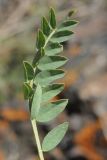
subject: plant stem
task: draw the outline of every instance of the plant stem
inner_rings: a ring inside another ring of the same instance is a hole
[[[39,137],[38,132],[37,125],[35,120],[31,120],[32,125],[35,137],[37,146],[40,159],[40,160],[44,160],[44,158],[41,146]]]
[[[55,33],[56,29],[54,29],[49,36],[46,41],[44,47],[45,48],[47,44],[53,35]]]
[[[31,120],[32,125],[34,134],[36,141],[37,146],[40,159],[40,160],[44,160],[44,158],[42,150],[40,141],[37,127],[36,120]],[[53,30],[47,39],[45,43],[44,48],[45,48],[49,41],[55,32],[56,30],[57,29]],[[30,81],[30,86],[33,87],[33,80]]]

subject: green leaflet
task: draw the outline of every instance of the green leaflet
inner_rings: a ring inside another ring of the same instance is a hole
[[[44,48],[41,48],[41,49],[36,52],[38,53],[36,53],[32,63],[33,67],[36,67],[41,57],[43,57],[45,55],[45,51]]]
[[[45,44],[45,37],[42,31],[40,30],[39,30],[37,35],[37,39],[36,43],[37,49],[41,49]]]
[[[50,121],[57,117],[65,108],[67,104],[68,100],[64,99],[62,99],[52,102],[52,98],[60,93],[61,93],[64,88],[64,85],[62,84],[55,83],[56,80],[62,78],[65,74],[63,70],[59,69],[59,68],[67,62],[67,58],[63,57],[58,54],[63,51],[63,47],[60,43],[67,41],[70,39],[73,33],[71,30],[73,26],[77,25],[77,21],[69,19],[75,11],[70,11],[68,15],[67,14],[67,19],[62,22],[61,25],[57,26],[55,11],[51,8],[49,12],[49,20],[47,20],[44,16],[42,19],[41,24],[41,28],[42,29],[38,30],[36,44],[36,53],[33,60],[32,65],[27,62],[23,62],[24,66],[25,79],[24,86],[24,95],[25,99],[28,99],[29,104],[29,108],[31,116],[32,125],[35,136],[35,138],[37,141],[37,145],[40,155],[40,159],[44,159],[42,153],[42,150],[45,151],[43,152],[48,151],[54,148],[58,144],[59,144],[62,139],[64,136],[68,128],[68,122],[59,125],[47,134],[43,141],[42,145],[42,149],[41,151],[41,144],[39,143],[38,132],[36,125],[37,122],[41,122],[41,123]]]
[[[29,83],[25,82],[25,83],[27,86],[29,90],[29,96],[30,98],[33,94],[33,92],[34,92]]]
[[[52,56],[57,54],[63,51],[63,46],[58,43],[52,43],[50,44],[49,44],[45,50],[47,56]]]
[[[42,145],[42,149],[45,153],[46,152],[53,149],[54,148],[58,145],[65,135],[66,132],[68,128],[68,122],[64,122],[64,123],[59,125],[48,133],[44,139]]]
[[[40,85],[39,86],[39,82],[35,91],[32,103],[31,110],[31,119],[36,119],[36,115],[37,116],[39,112],[42,99],[42,89]]]
[[[47,122],[54,119],[55,118],[64,110],[68,102],[68,100],[62,99],[64,100],[60,100],[46,104],[43,104],[43,106],[41,106],[38,114],[36,118],[37,121],[40,122]]]
[[[63,22],[58,29],[58,31],[69,30],[71,30],[78,22],[79,21],[71,20],[67,20]]]
[[[32,63],[33,67],[37,67],[36,66],[41,57],[41,55],[40,50],[38,51],[37,52],[35,55]]]
[[[51,30],[47,20],[44,16],[42,20],[42,24],[41,27],[42,25],[42,30],[45,35],[48,36],[49,36]]]
[[[51,8],[49,13],[50,15],[50,24],[53,29],[57,28],[56,27],[56,19],[55,12],[53,8]]]
[[[55,69],[62,66],[67,62],[67,58],[66,58],[63,56],[49,56],[51,57],[47,56],[45,56],[41,58],[39,62],[38,67],[40,70],[49,70],[51,67],[51,69]]]
[[[24,99],[28,99],[29,97],[29,88],[28,87],[24,82],[23,86],[24,98]]]
[[[53,36],[51,40],[52,42],[56,42],[60,43],[66,41],[70,39],[72,34],[73,34],[73,32],[68,30],[64,30],[62,31],[57,31]]]
[[[49,101],[51,99],[55,96],[59,94],[64,88],[64,85],[62,84],[52,84],[50,85],[49,85],[45,87],[42,88],[43,95],[42,96],[42,103],[45,102]]]
[[[26,82],[24,82],[23,86],[24,94],[24,98],[27,99],[31,97],[33,93],[33,91],[29,84]]]
[[[23,62],[25,76],[25,80],[27,81],[28,80],[32,80],[34,76],[34,70],[31,64],[30,64],[26,61]]]
[[[36,75],[36,79],[34,80],[35,84],[36,82],[40,84],[41,86],[45,86],[49,84],[50,83],[51,83],[56,80],[63,77],[64,75],[64,71],[59,69],[55,70],[43,71],[41,72]]]

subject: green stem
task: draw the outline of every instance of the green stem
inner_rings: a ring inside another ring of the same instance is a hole
[[[35,120],[31,120],[32,125],[34,133],[34,134],[36,141],[37,146],[40,159],[40,160],[44,160],[44,158],[41,146],[39,137],[38,132],[37,125]]]
[[[45,48],[47,44],[53,35],[55,33],[56,29],[54,29],[49,36],[46,41],[44,47]]]

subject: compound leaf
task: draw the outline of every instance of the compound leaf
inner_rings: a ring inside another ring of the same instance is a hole
[[[42,145],[42,149],[45,153],[46,152],[53,149],[54,148],[58,145],[65,135],[68,128],[68,122],[64,122],[64,123],[59,125],[49,132],[44,139]]]
[[[25,81],[23,86],[24,90],[24,95],[25,99],[28,99],[29,104],[29,108],[31,115],[32,124],[36,140],[39,140],[37,136],[35,122],[48,122],[52,120],[58,116],[65,108],[69,100],[65,99],[61,99],[56,101],[52,101],[52,98],[60,93],[64,88],[64,84],[52,83],[58,79],[62,78],[65,74],[63,70],[59,69],[58,68],[65,64],[67,62],[67,58],[58,55],[59,53],[63,51],[63,47],[60,43],[67,41],[72,37],[70,36],[74,33],[71,30],[73,26],[75,26],[78,22],[74,20],[69,19],[75,11],[70,11],[66,18],[67,19],[63,22],[58,26],[57,27],[55,11],[51,8],[49,12],[49,23],[45,17],[42,18],[41,24],[41,28],[42,29],[38,30],[36,44],[36,53],[32,63],[32,65],[25,61],[23,62],[24,66]],[[44,139],[42,145],[42,150],[45,152],[51,150],[58,145],[64,136],[68,128],[68,122],[59,125],[49,132]]]

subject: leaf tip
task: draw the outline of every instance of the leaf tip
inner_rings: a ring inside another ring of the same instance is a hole
[[[56,19],[55,10],[51,7],[49,12],[50,16],[50,24],[53,29],[57,28],[56,27]]]
[[[68,17],[69,18],[76,13],[77,13],[77,10],[76,9],[72,9],[70,12],[69,10]]]

